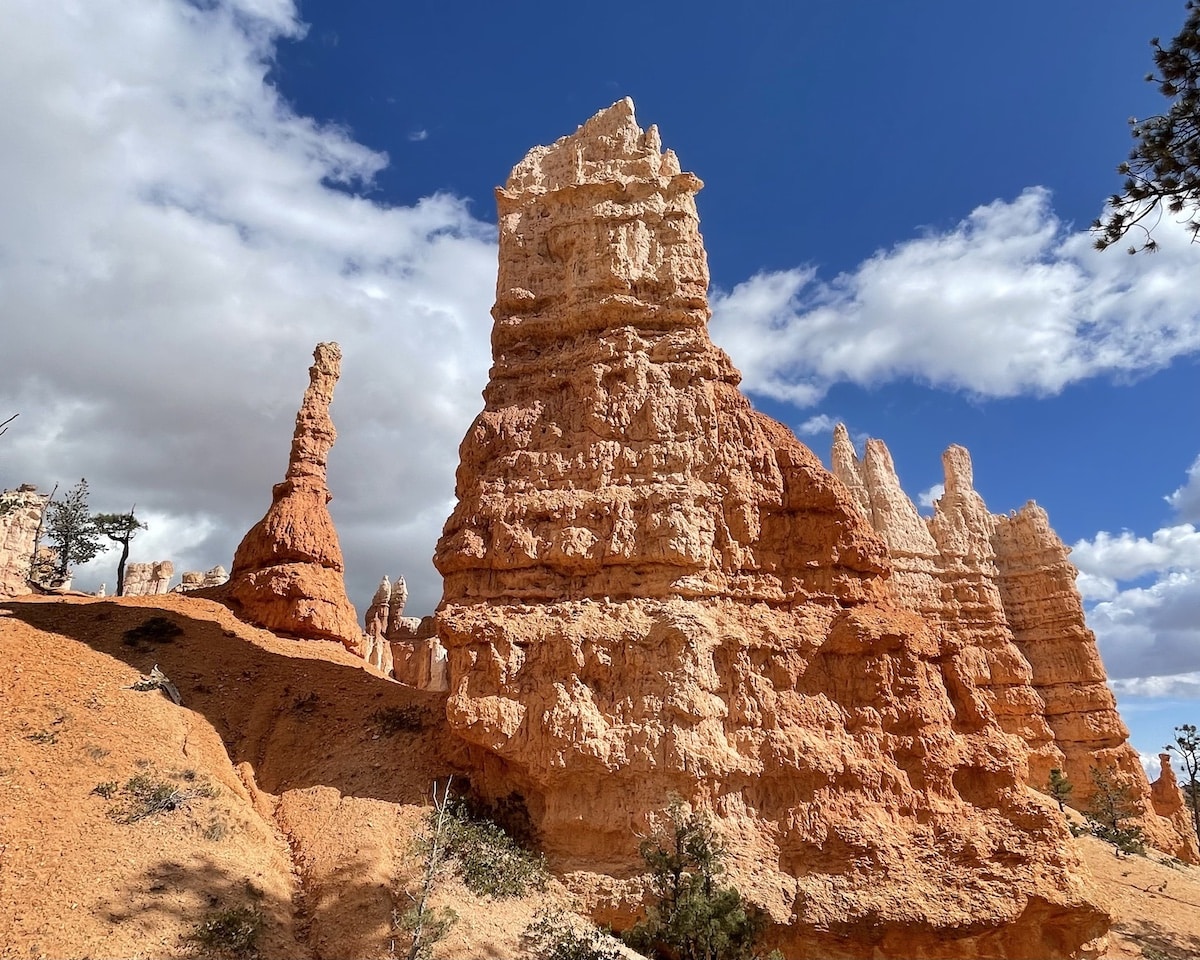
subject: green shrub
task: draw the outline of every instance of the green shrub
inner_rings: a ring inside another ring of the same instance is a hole
[[[217,795],[217,789],[206,781],[197,781],[193,770],[190,782],[195,784],[185,788],[168,780],[160,779],[151,773],[139,773],[128,779],[121,789],[122,802],[110,811],[110,816],[122,823],[133,823],[158,813],[171,812],[181,808],[195,798],[211,798]],[[178,776],[187,779],[186,771]]]
[[[640,852],[650,871],[650,889],[654,901],[643,918],[626,935],[627,943],[653,957],[674,960],[754,960],[761,956],[756,946],[765,925],[765,918],[755,907],[744,902],[735,887],[720,885],[727,853],[710,821],[703,815],[685,810],[682,800],[673,798],[666,812],[667,822],[664,832],[641,843]],[[767,960],[780,956],[774,951]]]
[[[187,939],[203,949],[205,956],[217,955],[238,958],[250,958],[257,955],[257,946],[263,924],[263,917],[256,908],[240,906],[209,913],[194,929]]]
[[[1086,813],[1092,833],[1099,838],[1113,844],[1116,855],[1145,854],[1145,845],[1142,827],[1128,821],[1140,814],[1131,786],[1117,775],[1105,769],[1094,767],[1089,772],[1095,789]]]
[[[622,955],[609,935],[592,926],[582,924],[580,920],[563,911],[540,912],[522,934],[522,939],[531,952],[540,960],[620,960]]]
[[[499,826],[479,811],[473,810],[462,800],[450,801],[444,832],[446,855],[455,861],[457,871],[466,886],[474,893],[499,898],[524,896],[533,890],[544,890],[548,877],[544,858],[523,847]]]

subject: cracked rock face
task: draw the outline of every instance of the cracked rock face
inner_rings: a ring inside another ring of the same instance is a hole
[[[627,99],[596,115],[571,136],[530,152],[499,191],[500,243],[492,370],[481,412],[461,445],[456,505],[434,555],[446,582],[436,630],[449,655],[449,720],[471,755],[473,785],[485,795],[525,806],[544,848],[600,920],[628,921],[641,897],[637,845],[674,794],[711,813],[732,852],[736,884],[772,917],[771,940],[788,954],[842,957],[1060,957],[1094,955],[1108,919],[1085,900],[1060,816],[1030,796],[1022,781],[1025,756],[968,675],[946,660],[937,632],[895,596],[887,550],[849,491],[785,427],[754,411],[737,389],[739,374],[708,338],[707,269],[694,198],[702,183],[662,149],[656,128],[640,130]]]
[[[345,591],[343,556],[327,505],[331,499],[326,480],[327,457],[337,435],[328,411],[340,370],[341,351],[336,343],[323,343],[316,346],[310,381],[298,413],[285,480],[273,487],[272,503],[264,517],[246,534],[236,551],[228,582],[210,594],[227,603],[243,617],[270,630],[304,639],[337,641],[353,652],[362,653],[363,637],[356,612]]]

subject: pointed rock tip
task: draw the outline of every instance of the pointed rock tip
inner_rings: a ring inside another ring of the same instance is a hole
[[[942,460],[944,472],[944,486],[946,491],[958,490],[963,491],[973,490],[973,468],[970,453],[965,447],[953,443],[945,451],[942,456]]]

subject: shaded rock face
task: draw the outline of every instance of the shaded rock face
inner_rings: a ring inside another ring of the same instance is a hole
[[[28,582],[39,524],[48,502],[48,495],[38,493],[34,485],[24,484],[15,490],[6,490],[0,493],[0,504],[4,509],[0,510],[0,597],[20,596],[31,592]]]
[[[273,631],[301,638],[338,641],[353,652],[362,653],[363,639],[356,612],[345,591],[343,556],[327,505],[331,499],[326,480],[327,457],[337,435],[328,411],[340,370],[341,353],[337,343],[321,343],[314,350],[314,363],[309,371],[310,383],[298,414],[285,481],[274,486],[272,503],[265,515],[245,536],[236,551],[228,583],[208,593],[252,622]]]
[[[899,599],[937,627],[950,662],[967,689],[978,690],[1004,729],[1026,753],[1025,782],[1044,792],[1051,768],[1061,768],[1073,785],[1071,804],[1085,811],[1094,789],[1089,769],[1099,767],[1117,772],[1141,812],[1139,822],[1150,844],[1194,863],[1196,858],[1195,838],[1189,822],[1178,823],[1155,812],[1146,775],[1117,711],[1092,632],[1088,630],[1067,549],[1050,527],[1044,510],[1032,503],[1008,517],[992,515],[974,488],[969,452],[953,445],[944,454],[945,491],[928,519],[922,517],[902,489],[890,454],[881,440],[869,439],[860,461],[842,424],[835,429],[832,459],[834,471],[887,544]],[[960,711],[959,727],[980,723],[980,711]]]
[[[127,564],[125,575],[123,595],[128,596],[157,595],[169,592],[169,585],[174,573],[174,567],[172,561]]]
[[[1139,822],[1150,844],[1189,862],[1200,862],[1192,819],[1159,814],[1140,758],[1128,741],[1128,730],[1118,714],[1092,630],[1087,628],[1082,602],[1075,583],[1077,572],[1068,559],[1069,551],[1051,528],[1046,512],[1032,501],[1011,516],[997,516],[995,542],[999,573],[999,586],[1016,640],[1031,666],[1034,686],[1044,703],[1046,718],[1064,758],[1064,771],[1073,785],[1071,804],[1085,810],[1094,791],[1089,769],[1096,767],[1113,770],[1127,786],[1142,814]]]
[[[461,444],[456,506],[434,556],[446,582],[436,630],[449,655],[449,721],[472,753],[472,784],[487,796],[524,802],[545,850],[601,919],[627,923],[640,899],[638,844],[674,793],[713,815],[734,856],[734,880],[775,919],[771,937],[787,954],[844,957],[1062,957],[1088,954],[1107,919],[1083,899],[1061,818],[1031,798],[1021,781],[1025,760],[970,679],[944,666],[939,638],[916,613],[894,600],[887,550],[847,491],[785,427],[751,410],[728,357],[708,340],[707,269],[693,197],[702,184],[636,122],[627,99],[598,114],[572,136],[530,152],[499,191],[500,253],[491,374],[482,411]],[[968,730],[955,720],[962,709],[979,714]]]

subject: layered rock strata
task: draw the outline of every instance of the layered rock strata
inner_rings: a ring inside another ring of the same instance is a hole
[[[1033,684],[1044,703],[1045,717],[1064,756],[1063,769],[1073,786],[1071,804],[1085,811],[1095,790],[1089,771],[1094,767],[1112,770],[1127,786],[1140,813],[1139,822],[1150,844],[1189,862],[1198,862],[1197,840],[1190,818],[1166,818],[1156,813],[1147,777],[1138,755],[1128,741],[1128,730],[1119,716],[1093,632],[1088,627],[1076,583],[1077,571],[1068,559],[1069,550],[1051,528],[1045,510],[1032,501],[1009,516],[997,516],[994,541],[998,567],[998,585],[1016,641],[1032,669]]]
[[[0,597],[20,596],[31,592],[28,581],[39,528],[49,497],[39,493],[34,485],[23,484],[14,490],[6,490],[0,493]]]
[[[1155,813],[1145,773],[1118,714],[1092,632],[1087,629],[1068,551],[1050,527],[1045,512],[1033,502],[1010,517],[992,515],[974,488],[969,452],[953,445],[943,454],[944,490],[930,518],[923,518],[903,491],[888,450],[881,440],[868,439],[860,461],[842,424],[835,429],[831,459],[835,475],[846,485],[862,512],[887,543],[899,599],[939,628],[948,654],[969,677],[969,684],[982,692],[1004,729],[1021,740],[1028,752],[1026,782],[1045,791],[1051,768],[1061,768],[1073,785],[1072,804],[1085,811],[1095,789],[1089,771],[1096,766],[1113,771],[1129,789],[1145,836],[1153,845],[1189,861],[1195,861],[1195,838],[1186,820],[1182,826]],[[978,722],[968,714],[959,723]]]
[[[449,654],[449,722],[473,752],[473,785],[486,796],[525,806],[549,856],[604,920],[628,923],[640,897],[638,844],[674,794],[711,813],[734,856],[734,880],[775,922],[770,938],[788,954],[839,957],[1062,957],[1086,955],[1107,919],[1084,899],[1062,820],[1023,788],[1024,759],[967,673],[946,662],[938,635],[894,597],[886,548],[843,486],[781,425],[755,412],[737,389],[739,374],[708,338],[707,269],[694,198],[702,183],[661,148],[657,129],[640,130],[627,99],[592,118],[576,134],[530,152],[499,191],[500,249],[491,374],[481,412],[461,445],[457,501],[434,556],[446,584],[436,629]]]
[[[160,562],[131,563],[126,566],[123,595],[130,596],[159,595],[169,592],[169,585],[174,573],[174,564],[170,561],[158,561]]]
[[[969,452],[954,445],[943,454],[944,493],[936,503],[933,517],[926,521],[903,491],[890,452],[881,440],[867,439],[863,459],[859,461],[843,424],[835,427],[832,460],[835,475],[847,485],[863,513],[887,545],[894,568],[893,578],[901,600],[939,629],[944,650],[968,689],[979,691],[1006,732],[1018,738],[1017,749],[1028,752],[1026,779],[1044,786],[1052,768],[1062,766],[1063,759],[1044,716],[1044,705],[1032,686],[1032,669],[1022,655],[1005,617],[992,542],[996,522],[973,487],[973,473]],[[960,713],[956,721],[966,729],[981,722],[982,712],[974,709]]]
[[[315,349],[310,381],[298,413],[285,480],[273,487],[272,503],[265,515],[245,536],[236,551],[228,583],[205,593],[224,602],[249,621],[273,631],[305,639],[338,641],[353,652],[362,653],[363,636],[355,609],[345,593],[343,556],[327,505],[332,498],[325,481],[328,456],[337,435],[328,411],[340,370],[341,351],[336,343],[321,343]]]

